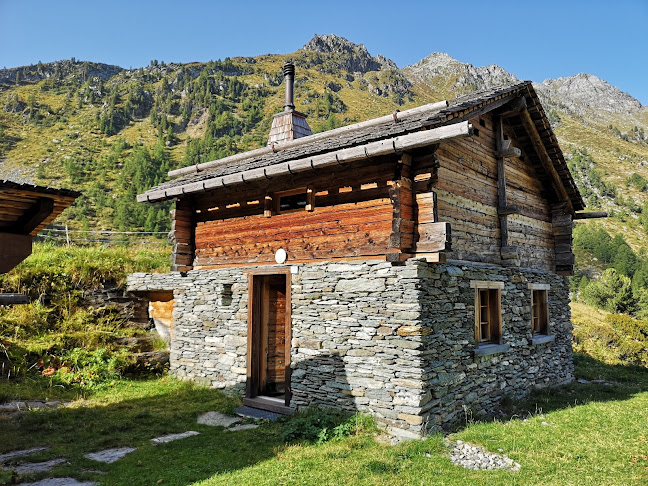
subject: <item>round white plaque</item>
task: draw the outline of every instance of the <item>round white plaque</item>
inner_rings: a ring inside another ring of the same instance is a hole
[[[287,258],[287,254],[285,250],[281,248],[276,251],[275,255],[275,259],[276,263],[281,264],[285,262]]]

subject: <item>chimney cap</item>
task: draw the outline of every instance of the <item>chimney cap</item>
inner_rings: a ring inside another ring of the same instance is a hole
[[[294,111],[295,107],[294,102],[294,87],[295,69],[295,65],[289,60],[284,64],[283,69],[284,78],[285,84],[285,95],[284,112],[290,112]]]
[[[295,72],[295,65],[292,60],[287,60],[289,61],[286,61],[283,67],[283,72],[284,76],[290,75],[294,76]]]

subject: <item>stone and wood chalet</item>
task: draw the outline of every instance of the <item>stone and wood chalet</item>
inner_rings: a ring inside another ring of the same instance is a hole
[[[76,191],[65,189],[58,189],[9,180],[0,180],[0,273],[7,273],[32,253],[32,242],[34,237],[68,207],[73,203],[80,193]],[[20,294],[5,293],[0,295],[0,305],[27,303],[29,298]]]
[[[286,102],[283,112],[275,115],[267,147],[170,172],[175,178],[138,196],[140,202],[176,201],[171,233],[174,243],[170,274],[130,274],[128,290],[159,300],[173,301],[172,373],[179,377],[242,393],[248,406],[283,412],[315,404],[371,413],[398,437],[416,437],[461,421],[468,409],[475,415],[494,413],[503,396],[522,397],[534,389],[573,381],[568,280],[573,268],[572,221],[585,217],[584,204],[531,82],[521,82],[419,107],[318,134],[311,134],[304,115],[296,111],[292,99],[294,65],[285,65]]]

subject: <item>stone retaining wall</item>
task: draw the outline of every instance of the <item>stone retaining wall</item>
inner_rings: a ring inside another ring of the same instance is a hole
[[[521,397],[534,388],[572,381],[570,313],[567,280],[556,275],[496,267],[430,264],[415,260],[399,266],[377,261],[340,263],[330,262],[295,266],[292,276],[291,406],[299,408],[315,403],[371,413],[391,431],[401,437],[415,437],[462,421],[466,413],[493,414],[503,396]],[[174,290],[176,338],[171,345],[171,373],[211,386],[242,391],[246,378],[248,281],[245,267],[163,274],[131,274],[128,280],[129,291]],[[503,342],[509,345],[508,351],[481,357],[474,355],[474,289],[470,287],[470,280],[502,281]],[[548,283],[552,337],[543,344],[532,344],[529,283]],[[227,300],[220,296],[225,285],[232,285]]]

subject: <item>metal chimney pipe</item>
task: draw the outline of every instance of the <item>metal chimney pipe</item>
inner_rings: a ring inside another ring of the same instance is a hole
[[[295,107],[294,102],[294,86],[295,66],[291,61],[287,61],[283,67],[283,71],[285,80],[285,97],[284,112],[290,112],[294,111]]]

